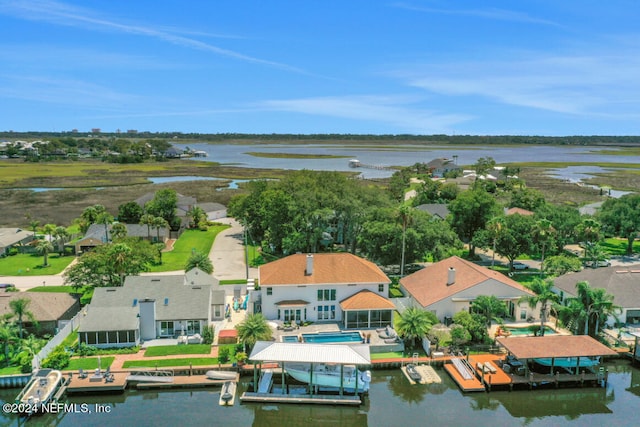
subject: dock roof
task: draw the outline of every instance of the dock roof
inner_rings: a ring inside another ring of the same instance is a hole
[[[550,335],[552,336],[534,337],[500,337],[495,340],[504,347],[518,359],[549,358],[584,357],[607,356],[615,356],[618,354],[591,337],[586,335]]]
[[[338,344],[287,343],[272,342],[266,341],[258,341],[255,345],[250,355],[249,359],[255,361],[284,362],[313,363],[326,363],[360,365],[366,365],[371,364],[369,346],[365,344],[344,345]]]

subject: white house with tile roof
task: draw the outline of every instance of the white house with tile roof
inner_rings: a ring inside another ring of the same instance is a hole
[[[288,321],[338,322],[349,328],[364,328],[385,326],[391,324],[394,306],[388,298],[390,279],[373,263],[349,253],[320,253],[318,254],[295,254],[261,266],[259,272],[259,281],[261,288],[261,308],[266,319]]]
[[[531,291],[512,279],[500,273],[454,256],[431,265],[400,280],[401,288],[410,299],[414,306],[433,312],[442,321],[460,311],[469,311],[475,299],[480,295],[495,296],[506,303],[508,315],[516,321],[525,321],[530,317],[539,318],[539,309],[533,309],[525,302],[519,302],[522,297],[534,295]]]

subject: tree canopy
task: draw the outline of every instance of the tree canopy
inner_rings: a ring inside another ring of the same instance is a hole
[[[640,195],[629,194],[618,198],[609,198],[603,204],[598,213],[598,218],[602,224],[604,231],[609,234],[627,239],[627,246],[626,253],[630,256],[633,252],[633,243],[640,232]]]

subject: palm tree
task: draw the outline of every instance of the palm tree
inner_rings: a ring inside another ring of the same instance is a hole
[[[541,265],[540,274],[543,275],[543,270],[545,253],[546,245],[550,242],[553,235],[555,231],[550,220],[546,219],[541,219],[536,222],[535,234],[537,238],[538,242],[541,246]]]
[[[544,336],[545,326],[549,310],[549,303],[558,304],[560,299],[558,294],[557,294],[552,291],[553,285],[553,280],[543,280],[539,278],[535,278],[534,281],[525,286],[536,295],[524,296],[519,301],[526,301],[533,310],[540,304],[540,336]]]
[[[17,338],[16,333],[15,326],[9,323],[2,323],[0,326],[0,343],[3,348],[4,359],[7,367],[9,366],[10,360],[10,344],[16,341]]]
[[[49,241],[52,242],[53,242],[53,235],[56,229],[56,224],[48,223],[49,224],[45,224],[42,229],[45,234],[49,236]]]
[[[272,330],[268,324],[266,318],[261,313],[251,314],[246,317],[244,321],[234,327],[238,332],[239,341],[244,345],[246,350],[250,350],[254,346],[257,341],[263,341],[270,340],[272,336]]]
[[[48,262],[48,253],[54,250],[53,244],[45,239],[38,241],[38,243],[36,249],[38,252],[44,256],[43,266],[45,267],[49,265]]]
[[[169,224],[164,218],[160,217],[157,217],[153,218],[152,223],[151,225],[156,229],[157,234],[156,238],[156,242],[160,242],[160,238],[159,233],[161,228],[165,228],[169,226]]]
[[[153,225],[154,216],[150,214],[145,214],[141,216],[140,220],[140,224],[145,225],[147,225],[148,231],[148,238],[150,241],[150,230],[152,223]]]
[[[399,207],[397,215],[402,225],[402,249],[401,256],[400,273],[400,277],[404,277],[405,258],[406,236],[406,230],[408,226],[412,220],[412,211],[410,206],[404,203]]]
[[[117,240],[121,239],[127,236],[127,228],[126,224],[119,222],[115,223],[114,223],[112,227],[111,232],[112,239]]]
[[[623,310],[618,306],[613,303],[614,296],[605,292],[607,291],[602,288],[592,288],[587,281],[583,281],[576,284],[577,294],[577,299],[581,304],[583,308],[584,330],[583,334],[596,337],[598,333],[600,323],[605,321],[610,316],[615,316]]]
[[[397,325],[397,331],[399,336],[402,337],[405,342],[409,343],[409,348],[416,348],[417,342],[427,335],[434,323],[428,312],[415,307],[411,307],[403,311]]]
[[[586,312],[581,302],[577,298],[572,298],[567,301],[566,305],[559,305],[557,308],[558,317],[563,323],[565,328],[575,334],[577,334],[582,324],[586,318]]]
[[[18,318],[19,334],[19,338],[22,339],[23,337],[23,318],[25,317],[34,322],[36,321],[34,316],[32,312],[28,308],[30,303],[30,299],[26,298],[17,298],[19,299],[14,299],[9,302],[9,305],[14,315]]]
[[[474,300],[472,305],[473,311],[484,316],[489,327],[493,320],[497,320],[507,312],[506,306],[504,302],[499,300],[496,296],[492,296],[480,295]]]
[[[70,237],[70,235],[66,228],[62,226],[59,226],[54,230],[53,235],[56,239],[58,246],[58,250],[61,255],[63,254],[64,250],[64,245],[69,237]]]
[[[131,256],[132,250],[129,246],[123,243],[114,243],[109,252],[109,262],[110,262],[114,272],[119,276],[120,280],[120,285],[122,286],[124,282],[124,279],[127,274]]]
[[[207,254],[197,251],[193,251],[192,255],[189,258],[185,267],[185,271],[189,271],[196,267],[205,272],[209,274],[213,273],[213,266],[211,261]]]
[[[496,242],[504,226],[504,217],[496,217],[492,219],[487,223],[487,230],[490,232],[493,239],[492,260],[491,266],[493,267],[495,263]]]
[[[32,221],[30,221],[29,225],[31,230],[33,231],[33,236],[35,240],[37,228],[39,226],[40,222],[41,221],[34,220]]]

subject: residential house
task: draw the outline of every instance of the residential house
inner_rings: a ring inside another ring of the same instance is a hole
[[[0,256],[7,254],[12,247],[18,247],[29,243],[34,240],[34,233],[29,231],[23,230],[19,228],[0,228]]]
[[[521,208],[517,207],[513,207],[511,208],[505,208],[504,210],[504,214],[507,215],[511,215],[518,214],[524,216],[530,216],[534,215],[534,212]]]
[[[66,324],[80,309],[79,300],[67,293],[31,292],[8,292],[4,293],[0,293],[0,317],[14,313],[10,306],[10,301],[23,298],[30,300],[26,310],[32,313],[36,324],[32,323],[28,317],[23,317],[23,325],[28,331],[36,333],[40,335],[50,334],[54,334]]]
[[[460,171],[461,169],[453,160],[444,158],[438,158],[430,161],[426,165],[433,177],[443,177],[445,173],[456,171]]]
[[[105,228],[105,224],[92,224],[81,239],[74,243],[75,253],[78,254],[85,252],[112,240],[112,236],[111,231],[113,224],[108,224]],[[141,224],[125,224],[127,231],[127,237],[137,237],[155,242],[158,241],[166,243],[169,238],[170,231],[168,227],[156,228]]]
[[[454,314],[462,310],[470,311],[474,301],[479,295],[494,296],[506,303],[508,316],[517,321],[525,321],[530,318],[539,318],[539,309],[532,310],[526,302],[520,302],[521,298],[535,294],[517,282],[499,272],[480,266],[455,256],[449,258],[433,264],[399,280],[401,288],[410,299],[412,305],[432,312],[444,323],[449,323]]]
[[[208,220],[214,221],[218,219],[227,217],[227,207],[219,203],[210,202],[212,203],[202,203],[197,205],[204,210],[207,216]]]
[[[416,209],[429,213],[433,218],[444,219],[448,216],[450,212],[446,204],[422,204],[418,206],[417,205]]]
[[[627,266],[605,267],[593,269],[587,268],[579,272],[565,274],[554,279],[554,291],[560,295],[562,303],[566,303],[567,299],[577,297],[576,284],[585,280],[593,288],[604,288],[607,293],[611,294],[614,298],[613,302],[622,308],[617,321],[613,316],[606,320],[609,325],[615,325],[618,321],[627,324],[640,324],[640,264]]]
[[[91,304],[84,309],[85,316],[79,328],[79,341],[97,347],[123,347],[139,345],[142,341],[160,338],[173,338],[183,335],[202,334],[204,327],[224,318],[224,290],[217,290],[218,282],[210,275],[198,269],[194,269],[182,275],[128,276],[122,287],[107,287],[95,289]]]
[[[261,266],[259,272],[259,281],[261,288],[261,309],[267,319],[288,321],[339,322],[346,328],[368,328],[385,326],[392,323],[394,304],[387,299],[390,280],[374,263],[348,253],[319,253],[317,254],[295,254]]]

